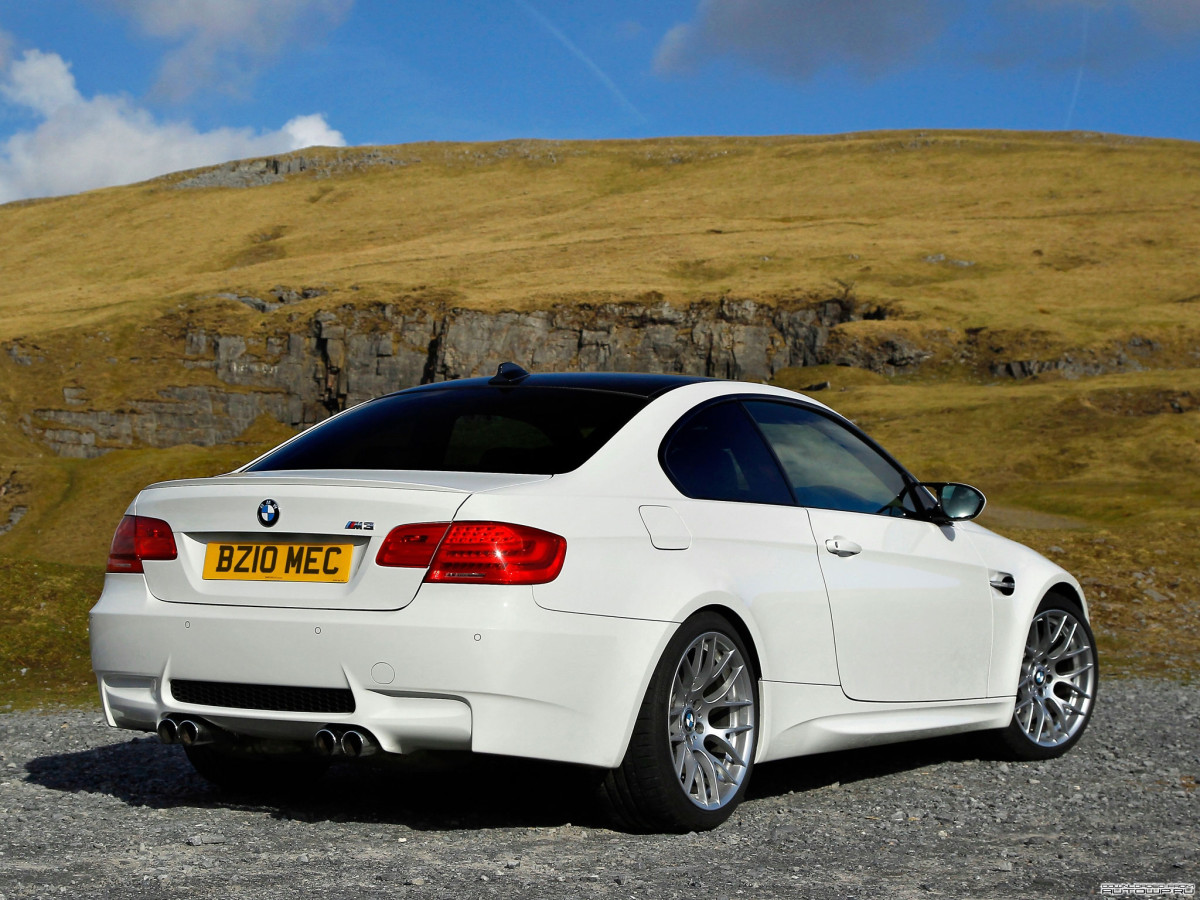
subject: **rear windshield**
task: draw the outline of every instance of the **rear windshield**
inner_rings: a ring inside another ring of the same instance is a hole
[[[482,386],[396,394],[363,404],[306,433],[248,467],[248,471],[312,469],[382,469],[535,474],[558,474],[574,470],[589,458],[649,401],[645,397],[587,389]]]

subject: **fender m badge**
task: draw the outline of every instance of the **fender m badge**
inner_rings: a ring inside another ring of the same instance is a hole
[[[259,504],[257,511],[257,517],[260,524],[264,527],[272,527],[278,523],[280,516],[280,512],[278,504],[273,499],[266,499]]]

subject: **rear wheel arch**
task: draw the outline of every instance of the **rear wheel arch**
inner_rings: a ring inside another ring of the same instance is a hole
[[[753,632],[741,615],[730,607],[718,604],[712,604],[696,610],[688,615],[688,619],[703,613],[711,613],[723,617],[738,634],[739,638],[742,640],[749,655],[755,678],[761,680],[763,670]]]
[[[655,664],[620,767],[607,771],[598,786],[601,803],[618,826],[638,831],[695,831],[713,828],[727,818],[744,795],[762,731],[757,656],[747,623],[725,605],[708,605],[688,613],[673,631]],[[694,681],[679,681],[680,671],[689,671]]]
[[[684,606],[668,620],[675,624],[664,635],[653,659],[647,660],[637,696],[641,700],[646,694],[663,654],[679,630],[692,619],[703,614],[714,614],[723,617],[745,646],[755,681],[763,679],[763,671],[754,630],[743,615],[738,612],[728,603],[710,602],[704,605]],[[622,753],[627,752],[636,722],[636,709],[627,723]]]

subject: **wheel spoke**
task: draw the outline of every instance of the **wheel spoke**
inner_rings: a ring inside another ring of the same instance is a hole
[[[1052,661],[1058,661],[1069,648],[1074,637],[1078,627],[1077,623],[1072,623],[1070,627],[1070,632],[1067,636],[1061,643],[1057,651],[1052,649],[1047,658]],[[1059,633],[1060,637],[1063,629],[1059,628]],[[1064,618],[1064,626],[1066,621]]]
[[[1088,662],[1079,668],[1065,673],[1061,673],[1059,677],[1065,681],[1068,679],[1073,679],[1093,669],[1095,664]]]
[[[1062,654],[1055,659],[1056,662],[1061,662],[1068,660],[1085,653],[1090,653],[1092,649],[1090,646],[1085,644],[1071,651]]]
[[[1031,732],[1035,708],[1033,698],[1028,701],[1028,711],[1024,722],[1021,726],[1022,728],[1027,734]]]
[[[1052,635],[1045,644],[1046,649],[1050,650],[1057,644],[1058,640],[1066,626],[1068,621],[1065,615],[1060,620]],[[1046,620],[1049,624],[1049,619]]]
[[[681,672],[677,670],[673,683],[671,698],[673,704],[677,703],[682,704],[688,693],[687,689],[681,676]]]
[[[698,798],[710,806],[719,805],[720,797],[719,779],[713,760],[706,752],[696,753],[697,770],[702,789],[702,795]]]
[[[704,649],[703,644],[701,644],[692,648],[689,655],[684,658],[688,665],[690,677],[690,688],[686,689],[684,693],[695,693],[698,689],[700,678],[700,671]]]
[[[738,682],[738,679],[744,669],[744,666],[738,665],[725,677],[718,693],[712,697],[705,696],[704,699],[706,704],[711,706],[716,704],[724,698],[735,686]],[[733,654],[729,654],[726,659],[730,664],[733,659]]]
[[[1063,680],[1058,683],[1067,689],[1076,693],[1086,700],[1092,700],[1094,697],[1076,684],[1070,681]]]
[[[707,740],[715,744],[719,752],[729,756],[736,765],[744,767],[746,763],[731,742],[727,738],[717,734],[710,734],[706,736]]]
[[[1057,697],[1051,694],[1046,696],[1046,702],[1045,706],[1052,733],[1056,733],[1066,729],[1067,716],[1063,708],[1061,700]]]
[[[677,749],[675,758],[677,774],[686,791],[689,791],[694,780],[695,763],[692,751],[685,742],[681,742]]]
[[[719,782],[725,784],[734,785],[737,783],[737,779],[733,773],[727,768],[724,761],[709,753],[705,758],[710,762],[714,769]]]
[[[753,706],[753,701],[747,699],[743,700],[731,700],[708,704],[711,709],[738,709]]]

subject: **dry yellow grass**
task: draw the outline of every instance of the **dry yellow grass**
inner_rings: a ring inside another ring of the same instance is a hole
[[[178,304],[225,289],[261,295],[275,283],[327,285],[337,300],[384,300],[418,284],[446,291],[466,306],[521,307],[585,295],[626,297],[653,289],[677,299],[724,294],[767,297],[852,281],[862,296],[894,301],[930,326],[1040,332],[1066,345],[1088,344],[1133,330],[1170,339],[1181,328],[1194,334],[1200,282],[1200,150],[1196,144],[1093,136],[966,132],[868,134],[837,137],[409,145],[384,151],[411,164],[318,178],[306,172],[277,184],[247,189],[172,189],[173,178],[64,198],[0,207],[0,267],[7,283],[0,304],[0,340],[72,327],[110,328],[119,322],[141,323]]]

